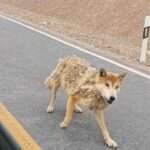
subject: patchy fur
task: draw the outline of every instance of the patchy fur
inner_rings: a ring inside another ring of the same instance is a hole
[[[115,148],[117,147],[117,143],[111,139],[111,138],[105,124],[103,113],[103,109],[105,108],[114,101],[117,97],[117,92],[119,91],[122,81],[126,74],[117,74],[109,72],[106,72],[105,69],[97,69],[84,59],[82,59],[76,56],[72,56],[74,57],[67,57],[63,59],[60,60],[55,68],[48,78],[45,81],[45,85],[51,90],[52,96],[51,95],[50,103],[47,109],[47,112],[53,112],[54,110],[54,102],[56,98],[56,94],[58,89],[60,86],[64,88],[68,96],[68,99],[66,109],[66,113],[65,117],[63,121],[60,125],[61,129],[67,127],[72,119],[73,111],[76,110],[76,112],[82,112],[82,110],[79,106],[87,108],[95,113],[96,117],[97,120],[102,132],[105,142],[109,147],[113,147]]]

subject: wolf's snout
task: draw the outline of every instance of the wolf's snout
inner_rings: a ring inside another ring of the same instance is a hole
[[[108,101],[109,104],[113,104],[112,103],[116,98],[114,96],[110,96],[110,99]]]

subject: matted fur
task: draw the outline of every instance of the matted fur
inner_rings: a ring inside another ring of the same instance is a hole
[[[99,74],[99,71],[88,62],[84,59],[82,59],[76,56],[71,56],[73,57],[69,57],[62,59],[60,59],[59,62],[54,70],[51,74],[45,81],[45,85],[51,89],[54,83],[54,82],[58,85],[60,85],[64,88],[67,93],[67,95],[78,95],[79,98],[80,96],[81,101],[77,102],[78,103],[92,110],[105,108],[106,104],[99,92],[94,85],[97,82],[93,80],[97,79],[96,78],[96,75]]]
[[[110,136],[106,126],[104,118],[103,109],[114,101],[117,97],[117,91],[119,91],[123,79],[126,75],[126,73],[121,74],[117,74],[110,72],[106,72],[105,69],[97,69],[84,59],[82,59],[76,56],[72,56],[74,57],[67,57],[63,59],[60,59],[57,65],[53,71],[45,81],[45,85],[51,90],[52,95],[50,99],[50,102],[47,109],[47,112],[53,112],[54,110],[54,102],[56,98],[56,94],[59,87],[63,87],[67,93],[68,97],[66,108],[66,112],[65,117],[63,121],[60,125],[61,128],[66,128],[72,120],[73,112],[75,110],[79,112],[83,111],[82,110],[79,106],[81,106],[93,111],[96,117],[96,119],[102,132],[105,142],[109,147],[117,148],[117,144]]]

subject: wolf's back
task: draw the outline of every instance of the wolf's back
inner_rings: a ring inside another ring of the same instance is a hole
[[[60,59],[54,70],[52,72],[46,79],[44,82],[44,83],[46,86],[47,87],[50,89],[52,88],[54,82],[59,82],[61,73],[65,67],[65,65],[66,59]]]
[[[50,89],[53,87],[54,83],[61,84],[67,92],[67,93],[72,94],[73,94],[78,90],[80,86],[84,84],[89,77],[95,74],[96,70],[96,68],[91,66],[91,64],[84,59],[80,58],[76,56],[71,56],[73,57],[67,57],[63,59],[60,59],[58,63],[53,71],[48,78],[44,82],[46,86]]]

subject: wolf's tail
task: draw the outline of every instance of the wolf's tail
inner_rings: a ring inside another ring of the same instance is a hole
[[[47,77],[45,81],[44,82],[44,83],[46,86],[47,87],[50,89],[54,86],[52,85],[57,82],[57,83],[61,81],[60,80],[61,73],[65,67],[66,63],[66,59],[60,59],[58,63],[55,68],[49,76],[50,77]]]

